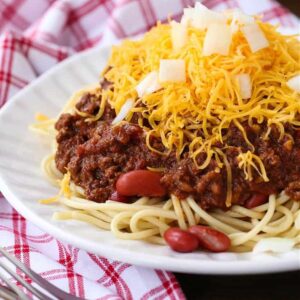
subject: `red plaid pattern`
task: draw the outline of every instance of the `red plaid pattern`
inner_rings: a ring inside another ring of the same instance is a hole
[[[194,4],[195,0],[1,0],[0,8],[0,107],[18,91],[34,79],[57,63],[76,52],[99,44],[111,44],[122,38],[145,32],[159,20],[165,22],[170,15],[175,19],[180,18],[183,8]],[[181,299],[185,298],[175,277],[171,273],[133,266],[94,255],[62,243],[40,230],[17,213],[0,194],[0,235],[1,245],[52,283],[73,294],[88,299]],[[291,27],[299,27],[299,20],[276,2],[269,0],[202,0],[203,4],[212,9],[219,10],[238,7],[250,14],[259,14],[267,21]]]
[[[1,196],[0,201],[0,234],[1,246],[27,265],[31,266],[35,271],[55,285],[73,294],[81,297],[85,299],[102,299],[125,300],[144,299],[150,300],[159,299],[172,299],[176,300],[185,299],[180,287],[175,278],[171,273],[163,271],[157,271],[145,268],[133,266],[94,255],[65,244],[55,239],[51,236],[43,232],[32,224],[28,222],[11,207],[5,199]],[[28,278],[25,279],[30,282]]]

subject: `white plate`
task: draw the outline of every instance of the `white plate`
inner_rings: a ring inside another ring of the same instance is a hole
[[[40,160],[50,151],[49,146],[44,139],[28,131],[28,125],[34,121],[35,112],[41,112],[51,116],[56,116],[71,94],[76,90],[86,85],[97,82],[101,71],[106,63],[110,48],[101,49],[93,49],[72,57],[52,69],[16,95],[0,112],[0,189],[8,200],[16,209],[22,215],[45,231],[61,240],[88,251],[114,259],[143,266],[181,272],[192,273],[229,274],[256,273],[283,271],[300,269],[300,250],[296,250],[277,256],[228,253],[214,254],[200,252],[188,254],[181,254],[171,251],[168,247],[148,244],[140,241],[132,241],[118,240],[109,232],[100,230],[86,224],[75,221],[55,221],[51,219],[53,212],[63,208],[54,205],[52,206],[38,204],[39,199],[55,195],[58,191],[46,181],[40,169]]]

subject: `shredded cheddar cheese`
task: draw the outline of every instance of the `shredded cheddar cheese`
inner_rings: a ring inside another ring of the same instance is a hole
[[[252,169],[256,170],[257,173],[263,178],[265,182],[269,181],[265,168],[261,160],[258,156],[253,153],[249,151],[245,152],[247,153],[243,153],[239,154],[238,158],[239,164],[239,168],[243,169],[245,176],[246,180],[252,181],[253,177],[252,173]]]
[[[62,179],[60,184],[61,188],[60,193],[61,194],[68,198],[72,197],[71,196],[70,184],[71,176],[71,175],[69,171],[65,174],[64,173],[63,179]]]
[[[60,196],[64,196],[69,199],[71,198],[72,194],[70,187],[71,177],[71,175],[69,171],[66,173],[65,173],[63,177],[59,182],[60,189],[58,194],[56,196],[40,200],[39,202],[43,204],[49,204],[54,203],[58,201]]]
[[[268,42],[268,46],[253,53],[241,27],[233,32],[228,55],[215,54],[204,56],[202,51],[207,30],[187,27],[185,43],[178,49],[172,47],[172,27],[168,24],[158,24],[139,41],[126,40],[119,46],[114,47],[108,63],[109,70],[103,74],[107,80],[113,82],[113,89],[105,91],[102,97],[103,101],[108,101],[118,114],[127,99],[135,99],[135,104],[125,120],[129,121],[135,112],[139,112],[139,124],[146,130],[146,144],[152,150],[164,156],[174,149],[179,158],[184,149],[188,149],[190,155],[199,169],[205,169],[214,157],[219,168],[226,167],[228,178],[228,190],[231,184],[231,170],[224,151],[220,152],[216,145],[221,143],[226,150],[227,137],[224,131],[232,124],[240,130],[250,150],[239,155],[239,167],[244,171],[246,179],[251,180],[254,169],[265,181],[269,181],[261,158],[254,154],[255,150],[248,138],[243,123],[252,126],[263,123],[276,126],[283,138],[285,122],[299,126],[296,116],[300,114],[300,95],[288,87],[287,81],[300,73],[300,44],[295,36],[285,36],[280,34],[275,27],[255,19],[254,21],[261,30]],[[161,60],[181,60],[185,62],[186,82],[161,82],[161,88],[151,93],[138,97],[136,87],[147,74],[159,70]],[[251,83],[250,95],[243,97],[240,92],[240,87],[236,79],[239,74],[247,74]],[[156,149],[151,144],[151,135],[160,138],[165,148],[164,153]],[[226,203],[230,207],[231,195],[229,190]],[[199,159],[201,152],[206,154],[204,161]],[[142,119],[146,119],[150,127],[145,127]],[[228,19],[228,25],[232,20]]]
[[[40,122],[44,121],[48,121],[49,119],[49,117],[44,114],[40,113],[36,113],[35,118],[36,121]]]

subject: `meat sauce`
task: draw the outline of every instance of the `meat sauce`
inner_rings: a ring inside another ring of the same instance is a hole
[[[203,209],[217,208],[225,209],[227,175],[225,167],[218,169],[216,161],[212,159],[210,164],[205,170],[199,170],[186,151],[178,161],[173,151],[165,157],[149,150],[145,142],[145,132],[135,123],[138,118],[134,117],[132,123],[125,123],[115,126],[110,125],[115,116],[114,111],[108,104],[101,119],[95,122],[88,122],[78,114],[62,114],[56,124],[58,149],[55,157],[57,168],[64,173],[69,170],[72,180],[84,189],[88,199],[98,202],[104,202],[114,194],[116,182],[121,174],[134,170],[143,170],[149,167],[162,169],[161,183],[169,194],[174,194],[182,200],[191,195]],[[279,132],[273,126],[267,140],[263,138],[267,130],[266,124],[256,124],[252,127],[244,125],[248,138],[255,148],[255,154],[259,156],[263,162],[269,179],[267,183],[254,171],[254,177],[252,181],[246,180],[243,171],[238,166],[237,156],[241,151],[245,152],[249,149],[240,131],[235,126],[230,126],[227,133],[229,147],[224,151],[232,170],[232,188],[233,196],[232,203],[244,205],[253,194],[258,193],[267,195],[285,190],[288,195],[295,200],[300,200],[300,131],[287,123],[284,138],[279,141]],[[98,114],[101,99],[96,99],[92,94],[85,94],[75,107],[80,111],[92,115]],[[155,148],[163,150],[163,146],[159,140],[154,139],[150,142]],[[199,159],[199,163],[205,159],[205,153]]]

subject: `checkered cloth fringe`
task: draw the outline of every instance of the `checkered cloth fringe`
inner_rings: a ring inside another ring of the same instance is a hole
[[[195,1],[188,0],[27,0],[1,0],[0,8],[0,107],[22,88],[41,74],[70,55],[98,44],[111,44],[122,38],[143,33],[154,25],[159,20],[166,21],[170,15],[175,19],[179,19],[184,7],[192,6]],[[52,283],[68,292],[86,299],[185,299],[180,287],[174,276],[168,272],[133,266],[94,255],[65,244],[40,230],[17,213],[0,194],[0,245]],[[204,0],[203,4],[212,9],[219,10],[238,7],[250,14],[261,14],[264,20],[290,27],[299,26],[298,19],[287,10],[276,2],[269,0]]]

